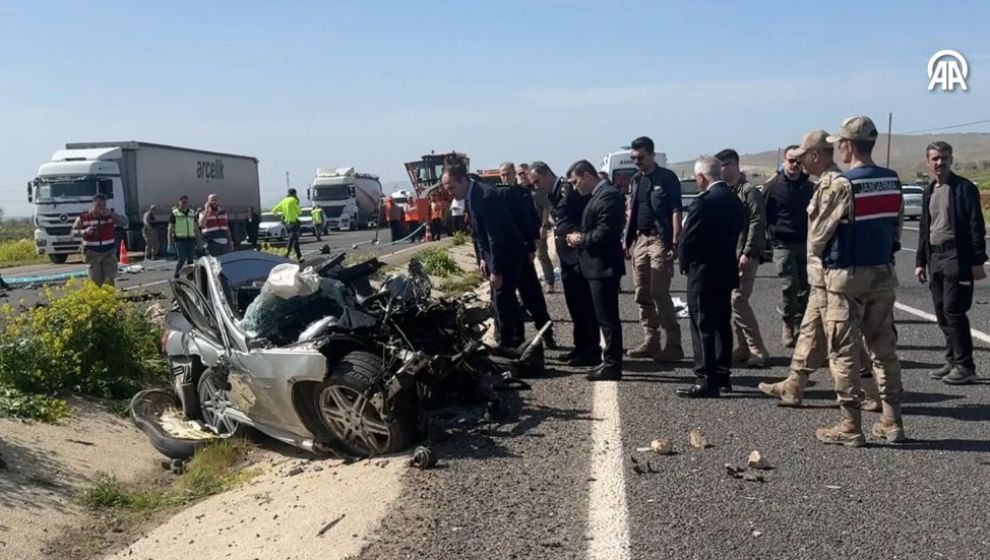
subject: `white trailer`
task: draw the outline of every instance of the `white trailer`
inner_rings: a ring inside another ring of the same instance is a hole
[[[39,167],[38,175],[27,186],[28,200],[34,204],[35,241],[37,252],[48,255],[54,263],[64,263],[68,255],[80,252],[81,240],[71,235],[70,229],[75,218],[89,207],[93,196],[99,192],[107,197],[108,207],[128,219],[129,225],[119,233],[129,249],[141,249],[144,244],[141,232],[143,214],[152,205],[156,206],[160,240],[164,241],[168,215],[180,195],[188,194],[192,208],[202,208],[209,193],[217,193],[228,214],[235,245],[246,238],[246,219],[249,206],[261,210],[257,159],[252,157],[133,141],[117,142],[69,143]]]
[[[306,193],[313,206],[319,206],[323,209],[327,228],[340,230],[363,229],[377,224],[382,198],[382,187],[377,175],[357,173],[353,167],[318,168],[310,189]]]

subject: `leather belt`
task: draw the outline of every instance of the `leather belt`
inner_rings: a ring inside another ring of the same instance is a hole
[[[956,242],[953,240],[937,245],[931,245],[931,252],[934,254],[939,254],[954,250],[957,248]]]

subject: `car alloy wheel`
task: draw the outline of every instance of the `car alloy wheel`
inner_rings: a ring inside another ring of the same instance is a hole
[[[378,455],[390,451],[392,434],[388,424],[383,420],[381,412],[362,394],[350,387],[337,384],[331,384],[323,387],[318,397],[319,411],[325,425],[331,428],[334,435],[349,447],[368,455]]]
[[[232,437],[242,432],[241,424],[231,417],[232,404],[229,398],[228,390],[219,387],[217,376],[211,371],[205,371],[201,377],[198,389],[201,419],[208,428],[222,438]]]

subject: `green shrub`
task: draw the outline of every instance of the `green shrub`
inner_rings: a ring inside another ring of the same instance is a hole
[[[64,400],[44,395],[26,394],[12,387],[6,386],[0,386],[0,417],[7,417],[28,420],[36,420],[51,423],[55,423],[69,416],[69,409]]]
[[[118,291],[109,286],[98,287],[89,281],[71,281],[62,288],[46,288],[42,294],[42,305],[20,312],[7,305],[0,307],[0,384],[27,393],[53,395],[68,391],[104,398],[127,398],[150,382],[167,379],[165,364],[159,357],[160,330],[137,306],[118,298]]]
[[[43,261],[47,257],[37,254],[33,239],[20,239],[18,240],[0,241],[0,266],[5,266]]]
[[[469,241],[469,237],[466,232],[461,231],[457,231],[452,235],[453,241],[453,246],[459,246],[464,245]]]
[[[418,254],[414,258],[420,262],[427,274],[444,278],[458,274],[462,271],[446,249],[442,248],[431,248],[423,251]]]
[[[459,274],[444,279],[438,289],[445,294],[453,296],[456,295],[461,295],[476,288],[481,284],[483,280],[480,274],[476,270]]]

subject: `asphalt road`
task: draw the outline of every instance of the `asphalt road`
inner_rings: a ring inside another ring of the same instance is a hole
[[[377,237],[375,230],[349,232],[336,232],[323,236],[323,240],[319,242],[310,234],[302,237],[301,249],[303,253],[316,253],[325,245],[329,245],[332,249],[365,254],[382,255],[402,250],[412,244],[406,243],[390,244],[388,230],[383,230],[377,235],[380,242],[377,246],[371,242]],[[174,272],[175,260],[160,260],[145,262],[135,258],[136,254],[132,254],[132,264],[141,266],[143,271],[133,274],[121,270],[117,278],[117,286],[131,295],[160,293],[168,297],[168,282]],[[77,263],[68,263],[63,265],[45,264],[11,268],[2,270],[3,278],[8,279],[22,277],[38,277],[86,270],[86,265]],[[9,302],[13,304],[32,305],[38,300],[41,283],[26,286],[18,284],[13,289],[6,292],[0,292],[0,303]],[[353,249],[354,244],[360,245]]]
[[[803,409],[783,409],[755,388],[760,381],[784,377],[790,354],[779,343],[779,283],[772,265],[762,265],[752,300],[773,357],[771,369],[734,371],[737,391],[719,400],[688,401],[675,397],[674,389],[692,380],[688,364],[662,369],[651,361],[628,360],[622,382],[591,384],[575,371],[559,367],[518,396],[518,419],[502,425],[448,422],[433,431],[431,443],[441,462],[438,469],[406,473],[404,496],[361,558],[493,559],[580,558],[757,558],[761,559],[846,558],[990,558],[990,512],[985,494],[990,478],[990,382],[956,388],[927,378],[927,372],[943,363],[943,336],[931,319],[929,292],[912,278],[916,232],[907,230],[897,266],[901,282],[895,314],[906,390],[905,423],[910,442],[894,448],[874,441],[861,450],[825,446],[814,440],[814,428],[835,423],[839,414],[826,372],[815,373]],[[985,280],[978,286],[971,321],[978,333],[976,360],[979,372],[990,374],[990,285]],[[741,481],[726,475],[725,463],[743,466],[750,451],[760,450],[775,469],[763,473],[766,482]],[[621,301],[626,345],[638,344],[641,335],[627,275]],[[561,294],[547,296],[561,342],[569,342],[567,317]],[[671,439],[677,454],[663,457],[635,451],[659,437]],[[700,428],[712,446],[706,449],[690,448],[687,433]],[[690,348],[686,319],[681,319],[684,348]],[[683,298],[684,278],[677,278],[674,296]],[[863,413],[867,430],[880,415]]]

